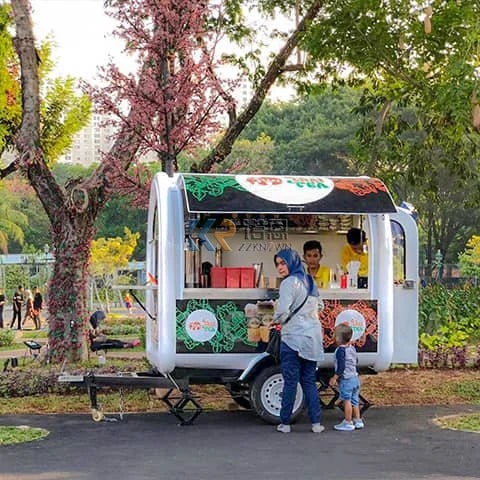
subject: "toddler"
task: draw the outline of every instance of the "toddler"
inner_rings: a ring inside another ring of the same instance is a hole
[[[360,417],[359,404],[359,398],[360,384],[356,366],[357,364],[357,355],[355,347],[351,343],[353,333],[352,328],[346,324],[338,324],[335,329],[335,338],[338,346],[335,352],[335,373],[329,382],[330,386],[334,386],[338,383],[340,391],[340,399],[343,401],[345,417],[343,421],[339,424],[334,426],[334,430],[345,431],[352,431],[356,429],[364,428],[364,423]]]

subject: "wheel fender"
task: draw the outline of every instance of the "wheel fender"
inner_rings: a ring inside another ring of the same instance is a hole
[[[261,353],[251,360],[247,367],[239,378],[239,382],[247,382],[251,380],[263,369],[275,364],[273,357],[269,354],[265,352]]]

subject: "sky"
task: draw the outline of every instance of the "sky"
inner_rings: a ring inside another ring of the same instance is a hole
[[[34,31],[38,40],[44,39],[47,35],[52,34],[57,45],[53,52],[53,56],[56,63],[55,74],[63,76],[69,75],[87,80],[93,80],[98,66],[106,64],[110,55],[117,60],[122,58],[122,42],[109,34],[114,27],[114,23],[109,17],[105,15],[102,0],[31,0]]]
[[[110,35],[116,23],[104,13],[103,0],[31,0],[34,32],[38,40],[42,40],[48,35],[52,35],[57,45],[53,52],[53,59],[55,63],[54,76],[65,76],[69,75],[93,83],[99,66],[106,65],[110,55],[123,71],[134,71],[133,59],[122,54],[122,41]],[[276,99],[291,97],[293,93],[292,89],[276,87],[269,98]],[[282,27],[286,25],[281,21],[275,25]]]

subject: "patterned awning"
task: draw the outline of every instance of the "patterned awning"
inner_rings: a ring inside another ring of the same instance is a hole
[[[396,208],[385,185],[378,179],[366,177],[343,177],[252,175],[190,174],[179,174],[179,181],[185,193],[186,205],[189,212],[222,213],[314,213],[358,214],[365,213],[396,213]]]

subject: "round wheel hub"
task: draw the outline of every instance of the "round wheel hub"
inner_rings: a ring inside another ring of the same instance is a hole
[[[261,396],[262,404],[266,411],[272,415],[279,416],[280,414],[282,395],[284,383],[283,377],[281,374],[277,374],[268,378],[268,379],[263,385],[261,391]],[[297,411],[301,406],[303,398],[303,393],[300,385],[298,385],[292,413]]]

